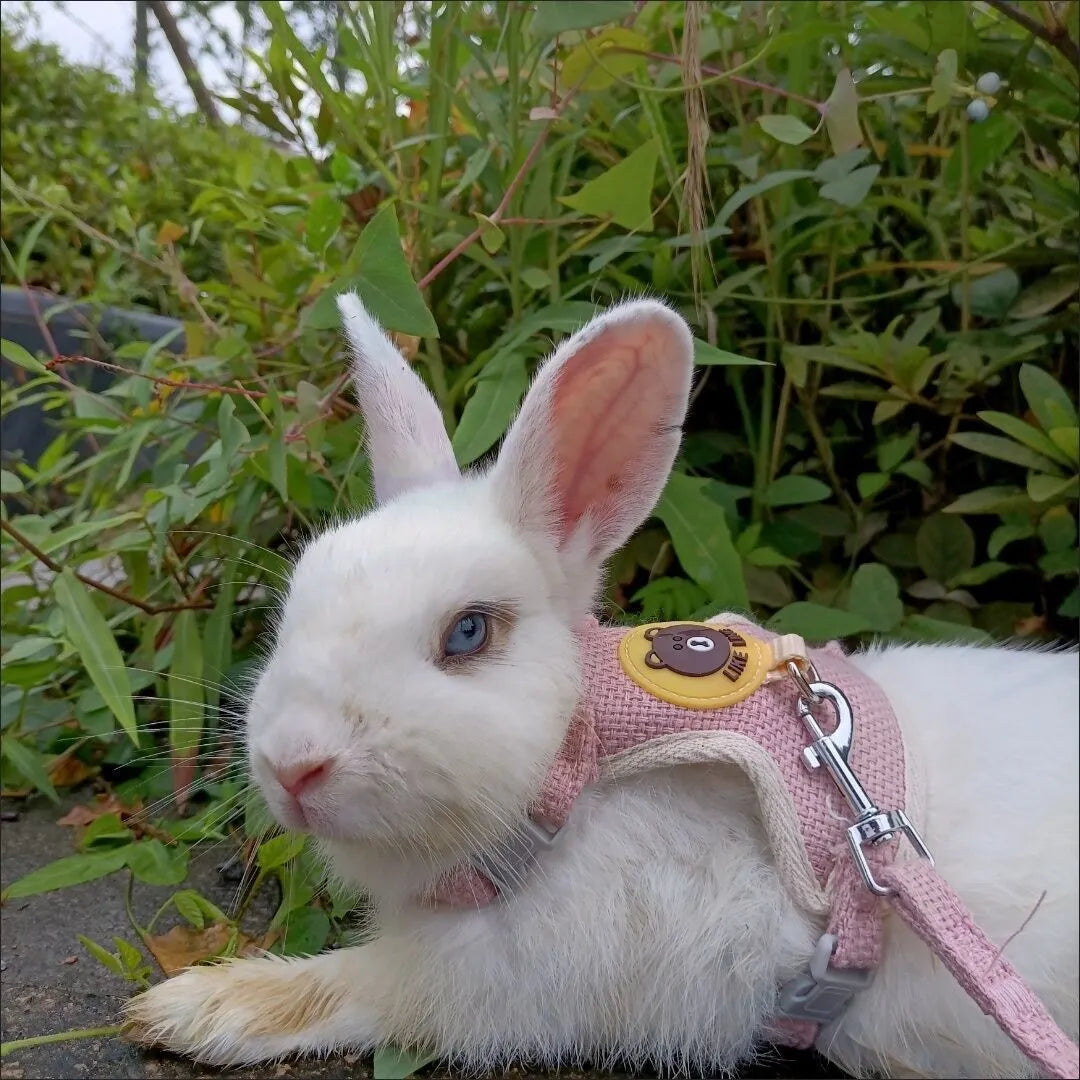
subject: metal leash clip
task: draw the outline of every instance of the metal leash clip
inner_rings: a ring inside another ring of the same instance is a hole
[[[854,732],[852,709],[849,701],[835,685],[821,681],[812,662],[788,660],[787,670],[798,691],[797,713],[815,740],[803,750],[804,763],[810,769],[825,767],[856,815],[856,820],[847,830],[847,837],[857,866],[868,889],[879,896],[890,896],[893,890],[875,880],[863,848],[865,844],[883,844],[898,834],[906,836],[919,854],[933,865],[933,857],[920,835],[902,810],[881,811],[874,803],[848,763]],[[827,701],[833,706],[837,720],[835,731],[824,734],[812,710]]]

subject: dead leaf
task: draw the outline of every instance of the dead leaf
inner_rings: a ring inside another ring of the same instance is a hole
[[[1014,631],[1017,636],[1022,637],[1045,634],[1047,627],[1047,621],[1045,617],[1040,615],[1034,615],[1029,617],[1018,620],[1014,626]]]
[[[78,963],[78,957],[74,955],[70,955],[65,957],[62,963],[66,965],[72,965]]]
[[[252,938],[226,924],[216,923],[201,930],[180,923],[164,934],[145,937],[145,943],[166,976],[172,976],[189,967],[217,956],[226,948],[235,932],[237,936],[237,953],[251,946]]]
[[[419,337],[397,332],[391,334],[394,343],[407,362],[413,361],[418,353],[421,339]]]
[[[100,770],[98,767],[88,765],[73,755],[58,757],[51,765],[49,769],[49,775],[55,787],[72,787],[98,774]]]
[[[96,796],[94,803],[77,805],[55,823],[58,825],[83,828],[100,817],[116,812],[123,821],[142,808],[137,802],[128,806],[122,805],[114,793],[110,792],[104,795],[100,794]]]
[[[178,812],[181,817],[186,816],[192,786],[196,778],[198,763],[198,748],[172,750],[170,766],[174,795],[174,801]]]
[[[171,221],[166,221],[160,226],[157,236],[157,243],[161,245],[173,243],[180,238],[187,232],[187,228]]]

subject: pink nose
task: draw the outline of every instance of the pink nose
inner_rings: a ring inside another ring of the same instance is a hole
[[[316,785],[329,775],[331,764],[330,757],[320,760],[304,760],[291,765],[274,767],[272,771],[282,788],[294,798],[298,798],[302,792]]]

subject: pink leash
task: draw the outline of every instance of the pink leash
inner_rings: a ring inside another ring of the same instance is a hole
[[[1009,962],[976,925],[960,899],[925,859],[894,863],[878,872],[886,885],[895,891],[890,900],[906,923],[925,942],[982,1010],[996,1021],[1017,1047],[1055,1080],[1075,1080],[1080,1074],[1080,1051],[1051,1018],[1048,1012]]]

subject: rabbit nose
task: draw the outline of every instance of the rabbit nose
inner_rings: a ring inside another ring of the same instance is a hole
[[[275,777],[283,789],[294,798],[298,798],[302,792],[314,786],[326,778],[330,773],[332,762],[331,757],[318,760],[304,760],[291,765],[273,766],[272,770]]]

